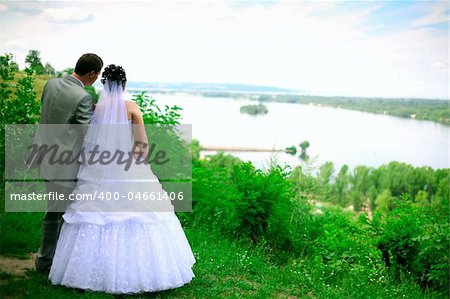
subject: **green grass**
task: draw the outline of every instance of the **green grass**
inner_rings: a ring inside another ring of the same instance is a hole
[[[26,258],[30,252],[36,252],[40,244],[42,219],[43,219],[44,213],[4,213],[0,215],[0,255],[9,256],[20,258]]]
[[[355,268],[343,273],[334,273],[340,279],[333,283],[320,261],[291,258],[281,265],[278,261],[278,253],[263,243],[254,245],[244,240],[234,240],[220,234],[216,228],[207,225],[195,226],[184,221],[184,216],[179,216],[197,261],[193,269],[196,276],[190,283],[180,288],[161,292],[119,297],[142,298],[219,298],[227,297],[236,298],[403,298],[443,298],[436,294],[422,294],[418,285],[408,281],[408,277],[403,277],[400,283],[391,282],[388,274],[381,268],[376,276],[365,278],[363,270]],[[1,298],[118,298],[109,294],[82,291],[59,286],[52,286],[45,276],[31,269],[24,277],[18,277],[2,272],[1,278],[5,284],[1,285]],[[41,214],[7,213],[2,216],[2,254],[20,256],[36,249],[39,243]],[[22,244],[16,248],[12,244]],[[28,229],[23,228],[28,224]]]

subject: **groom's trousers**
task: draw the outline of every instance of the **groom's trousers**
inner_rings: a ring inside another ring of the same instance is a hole
[[[45,214],[42,224],[42,235],[41,244],[36,257],[35,266],[37,271],[42,272],[47,272],[50,270],[53,258],[55,253],[57,241],[59,236],[59,233],[63,223],[63,219],[62,216],[64,212],[63,210],[54,211],[54,208],[48,210]],[[52,192],[56,192],[59,194],[64,194],[65,198],[68,198],[69,194],[71,194],[74,188],[62,186],[50,181],[46,181],[46,188],[48,193]]]

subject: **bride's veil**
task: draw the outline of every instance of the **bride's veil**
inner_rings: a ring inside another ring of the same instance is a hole
[[[84,206],[85,211],[131,211],[135,212],[156,211],[173,211],[174,207],[169,200],[143,201],[136,200],[130,201],[129,195],[133,196],[146,192],[157,192],[162,195],[166,194],[161,184],[151,170],[149,165],[137,163],[133,155],[134,146],[132,125],[128,120],[122,84],[107,80],[104,84],[104,88],[85,136],[78,176],[78,183],[74,193],[101,193],[117,197],[110,200],[99,199]]]
[[[103,86],[104,88],[94,112],[91,122],[91,124],[126,124],[128,121],[126,108],[124,100],[124,94],[122,84],[120,84],[116,81],[107,80]]]
[[[119,180],[124,177],[124,166],[118,162],[122,156],[122,161],[128,158],[132,148],[132,127],[128,120],[122,84],[115,81],[107,80],[104,84],[104,88],[100,95],[100,98],[86,133],[80,161],[81,163],[78,175],[78,180],[89,181],[106,181],[112,179]]]

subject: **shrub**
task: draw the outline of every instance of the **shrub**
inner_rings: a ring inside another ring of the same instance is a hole
[[[144,118],[144,123],[149,124],[154,124],[173,125],[178,124],[182,116],[179,112],[182,108],[176,105],[171,107],[164,105],[164,111],[156,104],[156,100],[148,95],[145,91],[139,94],[133,95],[133,99],[139,106]]]
[[[402,273],[406,273],[414,277],[414,279],[420,283],[423,289],[430,287],[440,290],[449,291],[449,266],[450,262],[448,254],[450,249],[450,234],[448,222],[441,224],[435,216],[435,212],[432,207],[424,207],[419,205],[413,204],[407,195],[393,200],[394,207],[385,214],[377,211],[371,223],[371,228],[378,236],[378,247],[382,252],[385,263],[387,267],[396,279],[400,278]]]

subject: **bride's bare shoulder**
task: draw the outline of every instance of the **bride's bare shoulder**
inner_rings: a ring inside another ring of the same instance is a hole
[[[125,100],[125,102],[127,110],[133,110],[138,109],[139,111],[139,107],[134,101],[130,100]]]
[[[126,108],[128,116],[128,119],[132,120],[133,123],[142,123],[142,114],[138,105],[133,101],[129,100],[125,100]]]

